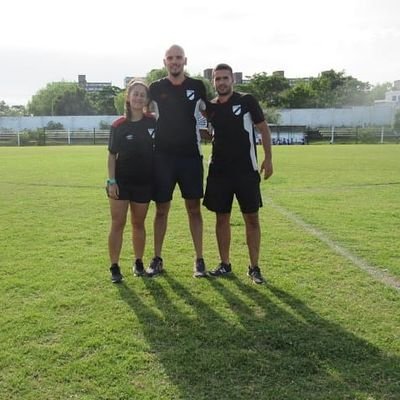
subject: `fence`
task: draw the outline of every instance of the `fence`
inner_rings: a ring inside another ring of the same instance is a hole
[[[275,125],[271,125],[272,138],[273,144],[279,145],[321,143],[334,143],[338,144],[351,143],[393,143],[400,144],[400,135],[388,127],[352,128],[335,128],[337,127],[315,129],[311,130],[304,126]],[[108,144],[109,130],[91,129],[93,130],[54,130],[38,129],[34,131],[23,131],[19,132],[4,130],[0,130],[0,146],[73,145],[85,145]],[[210,141],[208,137],[203,140]]]
[[[74,130],[53,130],[39,129],[35,131],[24,131],[20,132],[0,131],[0,145],[7,146],[28,146],[43,145],[76,145],[99,144],[108,144],[109,130],[103,130],[97,129],[72,131]]]
[[[360,127],[354,128],[337,128],[333,126],[330,128],[324,128],[311,132],[315,135],[309,135],[309,141],[319,142],[326,142],[340,144],[377,143],[393,143],[400,144],[400,135],[388,127],[372,127],[364,128]]]

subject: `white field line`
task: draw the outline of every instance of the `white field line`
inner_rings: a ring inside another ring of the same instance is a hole
[[[356,266],[367,273],[375,279],[383,283],[387,286],[400,290],[400,280],[397,278],[382,270],[371,265],[361,258],[353,254],[348,250],[343,247],[329,238],[326,234],[307,223],[294,214],[283,207],[276,204],[270,199],[266,201],[280,213],[309,233],[314,236],[327,245],[334,251],[350,261]]]

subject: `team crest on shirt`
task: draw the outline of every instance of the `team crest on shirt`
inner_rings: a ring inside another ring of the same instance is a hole
[[[195,91],[193,90],[189,89],[187,90],[186,91],[186,95],[189,100],[191,100],[191,101],[195,99]]]
[[[151,137],[154,137],[154,130],[156,129],[152,128],[148,128],[148,132]]]
[[[239,116],[241,113],[241,105],[233,105],[232,107],[232,111],[235,116]]]

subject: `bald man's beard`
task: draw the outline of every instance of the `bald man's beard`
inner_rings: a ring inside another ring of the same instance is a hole
[[[178,70],[174,70],[169,72],[171,76],[175,77],[179,77],[182,74],[183,70],[184,69],[180,69]]]

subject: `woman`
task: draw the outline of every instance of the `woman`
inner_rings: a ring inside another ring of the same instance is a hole
[[[127,218],[128,208],[130,208],[133,247],[135,259],[133,266],[133,272],[135,276],[141,276],[145,274],[142,258],[143,259],[146,237],[145,220],[152,195],[152,188],[153,150],[154,133],[156,121],[146,112],[150,101],[148,87],[141,81],[131,81],[128,85],[126,92],[125,115],[113,122],[111,129],[108,148],[109,152],[108,159],[108,179],[106,188],[109,199],[111,215],[111,227],[108,240],[109,254],[111,265],[110,269],[112,283],[122,282],[123,277],[119,264],[120,255],[123,239],[123,233]]]

